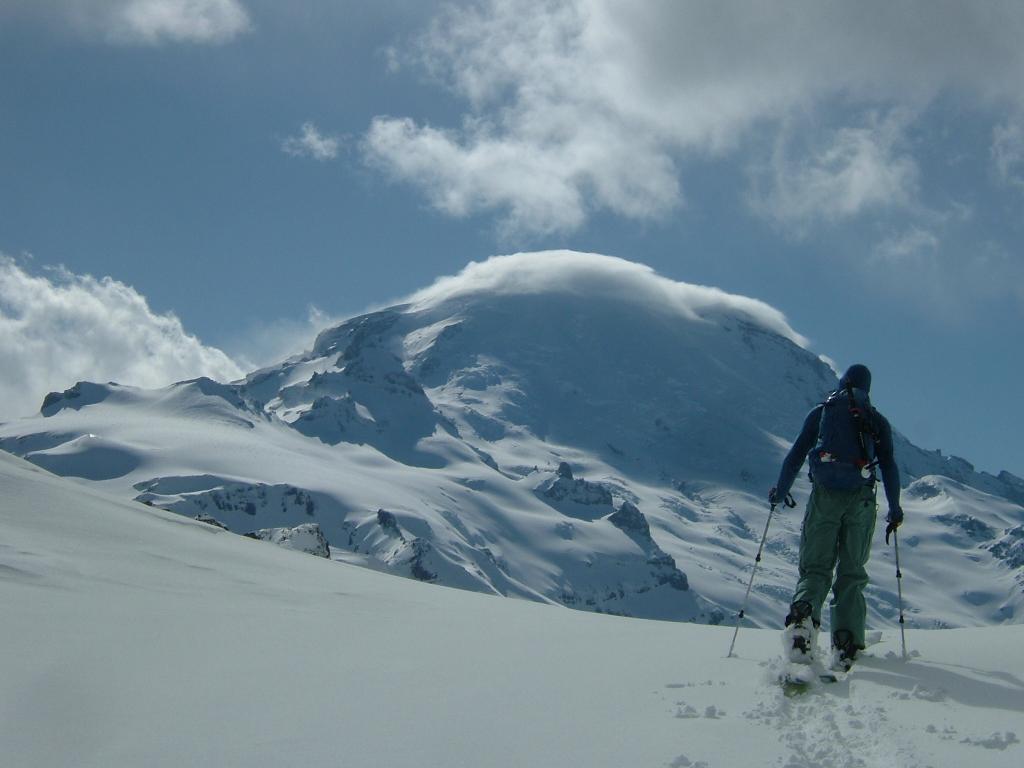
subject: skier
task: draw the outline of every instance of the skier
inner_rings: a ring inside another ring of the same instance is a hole
[[[888,509],[885,543],[903,521],[898,470],[893,455],[892,432],[888,420],[872,407],[868,398],[872,376],[866,365],[854,364],[841,377],[838,389],[808,413],[801,431],[785,459],[776,486],[769,491],[769,502],[774,505],[786,499],[796,476],[809,454],[812,489],[802,526],[799,556],[799,578],[785,622],[784,642],[791,661],[808,665],[812,661],[824,601],[831,587],[830,618],[833,668],[848,672],[859,650],[865,649],[866,604],[862,593],[868,582],[867,563],[876,520],[875,466],[881,470]]]

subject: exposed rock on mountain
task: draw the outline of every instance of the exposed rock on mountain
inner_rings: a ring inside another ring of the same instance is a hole
[[[292,549],[320,557],[330,558],[330,550],[329,543],[317,523],[307,523],[291,528],[286,527],[258,530],[244,534],[248,537],[273,543],[288,549]]]

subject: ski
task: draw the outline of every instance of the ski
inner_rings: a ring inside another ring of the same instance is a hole
[[[809,664],[793,662],[785,662],[778,676],[778,681],[782,687],[784,694],[788,697],[805,693],[820,684],[831,684],[838,683],[846,679],[848,672],[826,669],[818,660]]]
[[[783,667],[779,675],[779,681],[782,686],[784,693],[787,697],[797,695],[806,691],[811,687],[817,675],[811,665],[792,662],[788,662]]]
[[[799,695],[807,692],[811,690],[818,684],[832,684],[840,682],[842,678],[833,673],[817,673],[808,677],[784,675],[780,677],[780,681],[784,694],[788,697]]]

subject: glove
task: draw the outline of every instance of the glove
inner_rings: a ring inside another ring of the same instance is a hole
[[[790,494],[787,493],[784,498],[780,498],[776,487],[772,487],[769,492],[768,497],[769,504],[774,508],[776,506],[780,504],[793,509],[797,504]]]
[[[885,541],[888,546],[890,535],[894,534],[903,522],[904,516],[902,509],[898,506],[891,508],[890,509],[886,518],[888,524],[885,531]]]

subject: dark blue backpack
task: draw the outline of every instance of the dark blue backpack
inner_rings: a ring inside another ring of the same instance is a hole
[[[871,405],[867,392],[857,388],[850,387],[834,391],[823,403],[817,442],[810,455],[810,472],[813,482],[829,489],[848,490],[871,484],[875,481],[874,468],[876,464],[875,447],[877,433],[875,411]]]

